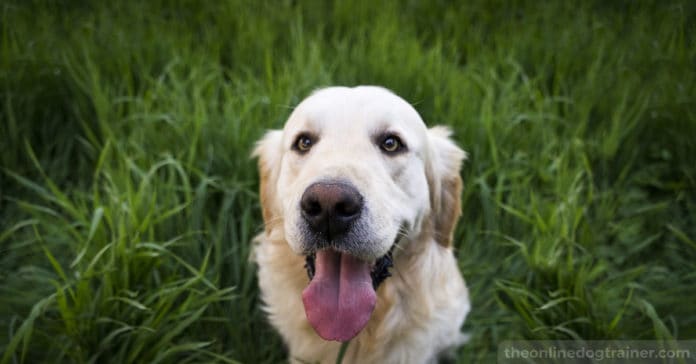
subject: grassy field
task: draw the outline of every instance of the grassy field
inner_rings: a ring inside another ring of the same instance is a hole
[[[275,363],[285,360],[282,342],[266,322],[259,308],[254,266],[248,260],[251,238],[262,229],[255,166],[249,151],[265,129],[281,127],[295,104],[315,88],[328,85],[380,84],[411,101],[429,125],[446,124],[454,128],[456,141],[471,154],[464,170],[463,216],[455,237],[460,266],[470,286],[473,308],[464,329],[473,339],[459,351],[459,362],[494,362],[499,341],[511,339],[696,339],[696,6],[693,1],[527,2],[368,1],[346,2],[310,1],[74,1],[0,1],[0,363]]]

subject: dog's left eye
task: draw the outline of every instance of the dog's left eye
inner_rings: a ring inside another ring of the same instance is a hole
[[[403,149],[403,144],[398,136],[392,135],[388,135],[381,141],[380,147],[384,152],[391,153],[395,153]]]
[[[306,153],[311,148],[314,143],[314,141],[310,136],[305,134],[300,134],[297,138],[294,144],[293,145],[293,149],[301,153]]]

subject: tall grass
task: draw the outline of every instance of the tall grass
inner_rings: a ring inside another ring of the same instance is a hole
[[[249,159],[250,148],[266,129],[280,127],[294,105],[313,89],[330,84],[380,84],[392,89],[413,103],[429,125],[448,124],[471,157],[464,169],[463,215],[456,236],[459,264],[470,286],[474,307],[465,327],[473,339],[459,351],[459,362],[494,361],[497,343],[505,339],[695,339],[696,274],[696,143],[696,43],[695,8],[691,2],[465,2],[250,2],[99,2],[7,1],[0,4],[2,35],[0,78],[0,362],[213,362],[274,363],[286,357],[281,341],[265,321],[259,305],[253,264],[249,261],[250,239],[261,230],[254,161]]]

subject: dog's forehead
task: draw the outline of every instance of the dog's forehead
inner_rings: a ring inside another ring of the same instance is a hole
[[[426,131],[425,125],[416,110],[407,102],[390,91],[380,87],[372,86],[361,86],[353,88],[341,87],[332,87],[319,90],[315,92],[301,102],[294,111],[288,120],[285,127],[286,131],[294,131],[300,129],[311,129],[310,131],[322,131],[327,128],[339,132],[347,132],[354,130],[402,129],[401,132],[417,135],[424,135]]]

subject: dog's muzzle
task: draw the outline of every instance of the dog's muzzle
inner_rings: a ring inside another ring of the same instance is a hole
[[[304,246],[306,257],[305,267],[309,278],[309,284],[302,292],[302,299],[308,321],[322,339],[345,342],[356,336],[368,323],[376,304],[376,289],[390,274],[389,270],[393,265],[392,250],[373,262],[363,259],[362,249],[370,248],[368,244],[361,243],[359,219],[364,210],[364,199],[358,190],[350,183],[338,180],[323,180],[312,184],[306,188],[300,200],[300,211],[304,222],[305,232]]]

